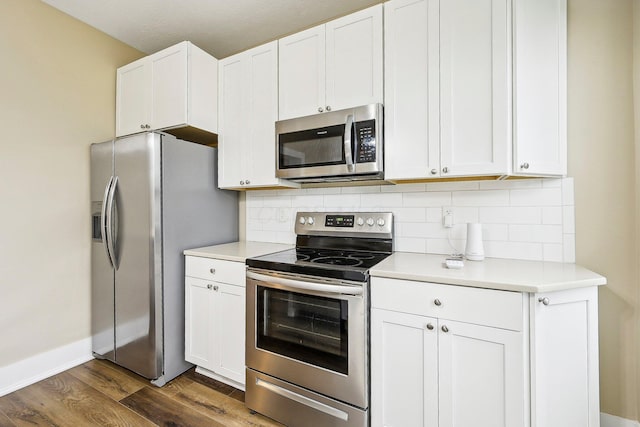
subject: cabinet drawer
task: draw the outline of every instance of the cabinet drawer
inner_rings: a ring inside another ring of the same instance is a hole
[[[521,331],[523,327],[523,293],[458,286],[373,277],[371,281],[371,307],[438,318]]]
[[[244,263],[231,261],[201,257],[189,256],[185,256],[185,275],[192,277],[219,282],[232,284],[239,286],[245,286],[246,269]]]

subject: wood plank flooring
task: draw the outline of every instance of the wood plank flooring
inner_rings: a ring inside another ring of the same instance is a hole
[[[125,369],[104,360],[92,360],[81,365],[0,398],[0,427],[44,426],[55,427],[113,426],[148,427],[160,426],[173,427],[181,426],[188,427],[283,427],[279,423],[257,414],[252,414],[244,404],[244,393],[232,387],[196,373],[193,368],[159,389],[145,379]]]

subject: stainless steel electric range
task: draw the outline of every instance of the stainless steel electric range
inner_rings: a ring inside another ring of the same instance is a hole
[[[322,212],[299,212],[296,217],[296,248],[247,260],[247,281],[246,390],[245,403],[249,408],[292,427],[299,426],[369,426],[369,269],[392,253],[393,218],[391,213],[369,212],[350,213]]]

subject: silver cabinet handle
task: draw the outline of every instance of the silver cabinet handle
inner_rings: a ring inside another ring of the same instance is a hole
[[[430,173],[433,175],[436,175],[437,173],[437,169],[433,168],[435,169],[431,169]]]
[[[331,111],[331,106],[326,106],[326,110],[327,112]]]
[[[320,112],[320,113],[324,111],[325,110],[321,107],[318,107],[318,112]]]
[[[209,284],[207,284],[207,289],[211,290],[213,287],[213,285]]]
[[[435,305],[437,306],[441,306],[442,304],[442,303],[439,299],[435,299],[434,302]]]
[[[449,328],[445,325],[444,324],[441,328],[442,331],[446,333],[449,332]]]
[[[525,162],[526,163],[521,164],[520,167],[522,169],[528,169],[529,167],[529,163]]]
[[[442,172],[446,174],[447,172],[448,174],[449,169],[448,171],[448,167],[444,167],[442,170]]]
[[[550,301],[548,297],[540,297],[539,299],[538,297],[538,302],[541,302],[543,305],[548,306],[550,303]]]
[[[216,273],[216,269],[214,268],[210,268],[210,270],[209,270],[211,274],[215,274]]]
[[[213,289],[214,291],[218,291],[219,290],[219,286],[215,285],[214,284]]]
[[[430,323],[429,322],[426,326],[427,329],[429,330],[433,330],[434,328],[434,326]]]

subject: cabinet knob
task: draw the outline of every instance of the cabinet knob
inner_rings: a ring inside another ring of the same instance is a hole
[[[442,172],[446,174],[447,172],[448,174],[449,169],[448,171],[448,167],[444,167],[442,170]]]
[[[433,330],[434,328],[433,324],[429,323],[426,326],[427,329],[429,330]]]
[[[522,169],[528,169],[529,167],[529,163],[526,163],[526,162],[520,165],[521,170]]]
[[[318,107],[318,112],[320,112],[320,113],[324,111],[323,107]]]
[[[207,284],[207,289],[211,290],[213,287],[213,285],[209,284]]]
[[[140,127],[141,129],[145,129],[145,125],[143,124],[141,124]]]
[[[437,306],[441,306],[442,304],[442,303],[439,299],[435,299],[434,302],[435,305]]]
[[[245,182],[246,185],[249,185],[250,184],[250,180],[247,179]]]
[[[151,127],[151,126],[147,124],[146,127],[146,129],[150,129]]]
[[[244,179],[243,181],[242,179],[240,182],[240,185],[244,185],[245,183]]]
[[[538,301],[542,303],[542,304],[546,306],[549,305],[550,301],[548,297],[541,297],[537,299],[539,300]]]
[[[437,169],[433,168],[435,169],[431,169],[430,173],[433,175],[436,175],[437,173]]]
[[[216,285],[212,287],[214,288],[213,289],[214,291],[218,291],[219,289],[220,288]]]
[[[215,274],[216,273],[216,269],[214,268],[210,268],[210,270],[209,270],[211,274]]]
[[[442,331],[446,333],[449,332],[449,328],[445,325],[444,324],[441,328]]]
[[[326,106],[326,111],[331,111],[331,106]]]

